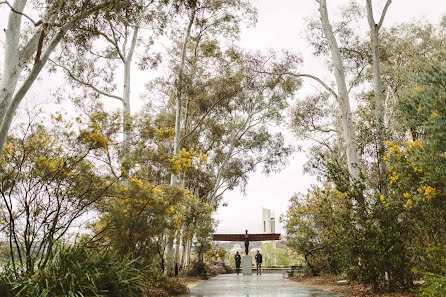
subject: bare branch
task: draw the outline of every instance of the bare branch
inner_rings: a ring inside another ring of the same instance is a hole
[[[70,78],[82,85],[89,88],[102,95],[119,100],[122,102],[123,100],[123,98],[119,96],[105,92],[105,91],[99,89],[90,83],[89,83],[78,78],[66,67],[58,63],[51,59],[50,58],[50,62],[63,69],[66,71]]]
[[[356,85],[361,77],[363,72],[367,65],[363,65],[363,68],[362,66],[359,72],[358,72],[356,77],[351,83],[348,90],[348,94],[349,94],[353,87],[356,86]]]
[[[123,53],[122,53],[118,43],[116,40],[114,31],[112,28],[113,38],[112,40],[107,34],[106,34],[100,31],[97,31],[97,33],[103,37],[110,43],[114,46],[118,54],[122,61],[125,61],[125,57],[124,57]]]
[[[392,1],[390,0],[388,0],[386,3],[386,4],[382,12],[379,23],[378,24],[378,29],[381,28],[382,24],[383,24],[386,13],[388,8]]]
[[[1,1],[0,4],[6,4],[11,10],[11,11],[15,13],[23,16],[33,23],[34,26],[36,27],[42,24],[42,20],[40,20],[36,22],[30,17],[24,13],[16,10],[17,9],[14,9],[12,5],[7,1]]]
[[[258,71],[256,72],[261,73],[275,75],[289,75],[297,77],[307,77],[312,79],[316,81],[320,84],[327,90],[338,100],[338,96],[337,93],[324,82],[319,78],[313,75],[309,74],[303,74],[288,72],[284,72],[278,73],[263,71]]]

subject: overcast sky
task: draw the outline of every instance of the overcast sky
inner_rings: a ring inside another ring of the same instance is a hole
[[[260,173],[251,174],[245,197],[239,190],[227,192],[224,197],[224,202],[228,203],[228,207],[221,207],[215,216],[220,222],[216,232],[225,233],[239,233],[246,229],[251,233],[261,232],[261,207],[269,208],[275,211],[277,218],[286,211],[289,199],[294,193],[303,192],[315,181],[314,177],[302,174],[302,169],[306,159],[304,152],[294,154],[288,165],[279,173],[265,177]],[[315,74],[328,81],[332,81],[331,75],[326,72],[326,67],[321,60],[311,56],[311,49],[303,37],[306,17],[314,16],[317,12],[316,2],[312,0],[259,0],[253,1],[259,12],[257,27],[244,30],[240,41],[243,48],[259,50],[275,49],[277,50],[286,49],[301,53],[304,59],[303,72]],[[446,0],[394,0],[388,11],[384,26],[390,26],[394,24],[423,18],[431,23],[439,23],[441,16],[446,15]],[[51,93],[56,86],[64,85],[64,77],[52,75],[50,85],[47,79],[40,81],[33,86],[21,106],[25,106],[31,102],[52,102]],[[157,73],[137,73],[133,77],[133,94],[138,97],[144,92],[147,81],[150,77],[154,77]],[[330,17],[336,17],[337,6],[349,2],[345,0],[328,0]],[[6,20],[9,10],[5,5],[0,5],[0,28],[4,29],[6,25]],[[304,87],[295,100],[317,87],[314,83],[306,81]],[[379,14],[386,0],[374,0],[375,14]],[[306,144],[296,142],[290,132],[285,131],[287,142],[297,146]],[[142,100],[132,100],[132,110],[136,112],[142,105]],[[1,44],[0,55],[3,59],[3,50],[4,34],[0,39]],[[280,225],[276,220],[277,231],[282,232]],[[52,104],[52,109],[57,110],[60,106]],[[4,62],[0,60],[0,70]],[[368,28],[365,22],[362,27]]]

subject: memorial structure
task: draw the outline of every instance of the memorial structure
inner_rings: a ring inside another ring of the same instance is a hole
[[[253,234],[248,234],[248,230],[245,230],[245,234],[213,234],[213,241],[243,241],[245,245],[245,255],[242,259],[243,275],[252,275],[252,256],[248,256],[249,250],[249,241],[267,241],[280,240],[280,233],[275,233]]]

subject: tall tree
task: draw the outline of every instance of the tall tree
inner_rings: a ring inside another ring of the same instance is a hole
[[[78,29],[91,36],[82,43],[69,44],[64,47],[54,63],[63,69],[76,86],[80,86],[91,92],[94,98],[99,96],[117,100],[122,104],[122,124],[123,134],[120,152],[121,168],[121,174],[124,178],[128,177],[130,168],[131,126],[131,73],[132,67],[135,63],[134,56],[138,46],[142,43],[146,45],[143,56],[139,64],[142,68],[146,68],[149,62],[155,63],[156,58],[150,56],[149,45],[153,42],[152,35],[162,33],[161,27],[164,27],[163,9],[166,4],[162,1],[149,1],[139,0],[140,9],[131,15],[124,18],[118,14],[113,14],[103,19],[97,20],[94,26],[82,26]],[[115,75],[117,69],[122,70],[123,74],[119,85],[122,87],[122,96],[114,92],[116,88]],[[145,40],[141,41],[138,36],[143,26],[150,26],[154,32],[145,32]]]
[[[184,6],[186,13],[187,27],[181,45],[180,61],[177,67],[177,78],[175,84],[175,133],[173,151],[174,156],[180,152],[180,146],[183,118],[182,116],[183,100],[185,88],[185,70],[188,51],[188,47],[195,24],[199,33],[206,27],[211,28],[218,27],[222,28],[218,35],[228,34],[237,36],[242,15],[246,12],[250,12],[251,8],[248,2],[243,0],[226,0],[222,1],[206,0],[201,1],[193,0],[184,2]],[[174,271],[174,249],[173,245],[174,239],[174,234],[168,234],[167,239],[168,243],[166,257],[166,275],[172,275]],[[179,184],[179,178],[176,173],[172,173],[170,184],[175,187]],[[195,48],[199,45],[201,38],[196,38]],[[189,75],[195,70],[193,68]]]
[[[329,20],[326,0],[317,0],[319,7],[319,11],[321,19],[322,28],[329,47],[331,58],[331,63],[333,67],[333,72],[336,80],[337,88],[337,98],[340,110],[343,136],[346,147],[346,153],[348,169],[351,176],[354,181],[358,181],[361,179],[360,174],[358,147],[355,137],[355,131],[350,104],[350,102],[343,63],[340,49]]]
[[[79,24],[87,22],[94,23],[95,18],[107,15],[109,11],[122,11],[134,6],[130,0],[124,0],[102,1],[93,3],[89,1],[53,1],[48,5],[42,6],[38,3],[29,2],[25,0],[17,0],[12,4],[5,35],[5,49],[3,73],[0,80],[0,153],[3,149],[7,135],[16,110],[22,100],[46,64],[52,53],[68,33],[79,26]],[[30,11],[34,9],[44,16],[40,21],[31,20],[24,8],[28,6]],[[26,27],[22,29],[22,21],[24,17],[34,25],[30,33]],[[31,69],[26,74],[22,75],[25,68]],[[10,3],[6,1],[3,5]]]
[[[378,23],[375,22],[372,5],[372,0],[366,0],[367,16],[370,32],[370,42],[372,51],[373,71],[373,87],[375,98],[375,122],[377,137],[379,176],[379,190],[384,197],[388,197],[387,166],[384,158],[385,152],[386,128],[384,122],[384,109],[385,101],[382,84],[379,45],[379,31],[384,21],[387,10],[392,0],[387,1],[382,12]]]

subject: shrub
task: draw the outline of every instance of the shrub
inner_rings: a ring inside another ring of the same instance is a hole
[[[70,296],[102,296],[113,297],[118,296],[139,297],[148,289],[143,272],[134,267],[135,261],[127,259],[118,259],[110,255],[101,255],[96,251],[90,250],[77,246],[72,246],[67,248],[59,247],[45,269],[41,270],[37,270],[34,274],[23,274],[15,276],[8,267],[3,271],[0,280],[0,291],[4,297],[9,295],[2,293],[7,291],[10,296],[25,297]]]
[[[170,278],[164,275],[158,270],[151,270],[147,272],[147,279],[149,287],[149,296],[156,297],[172,296],[181,294],[188,293],[189,290],[187,286],[175,278]]]
[[[195,262],[194,262],[188,270],[187,269],[186,275],[192,277],[198,276],[202,278],[203,279],[208,279],[208,272],[206,266],[203,262],[199,261]]]
[[[217,264],[213,264],[209,266],[208,272],[210,276],[215,276],[219,274],[225,274],[227,273],[226,270],[223,265]]]

